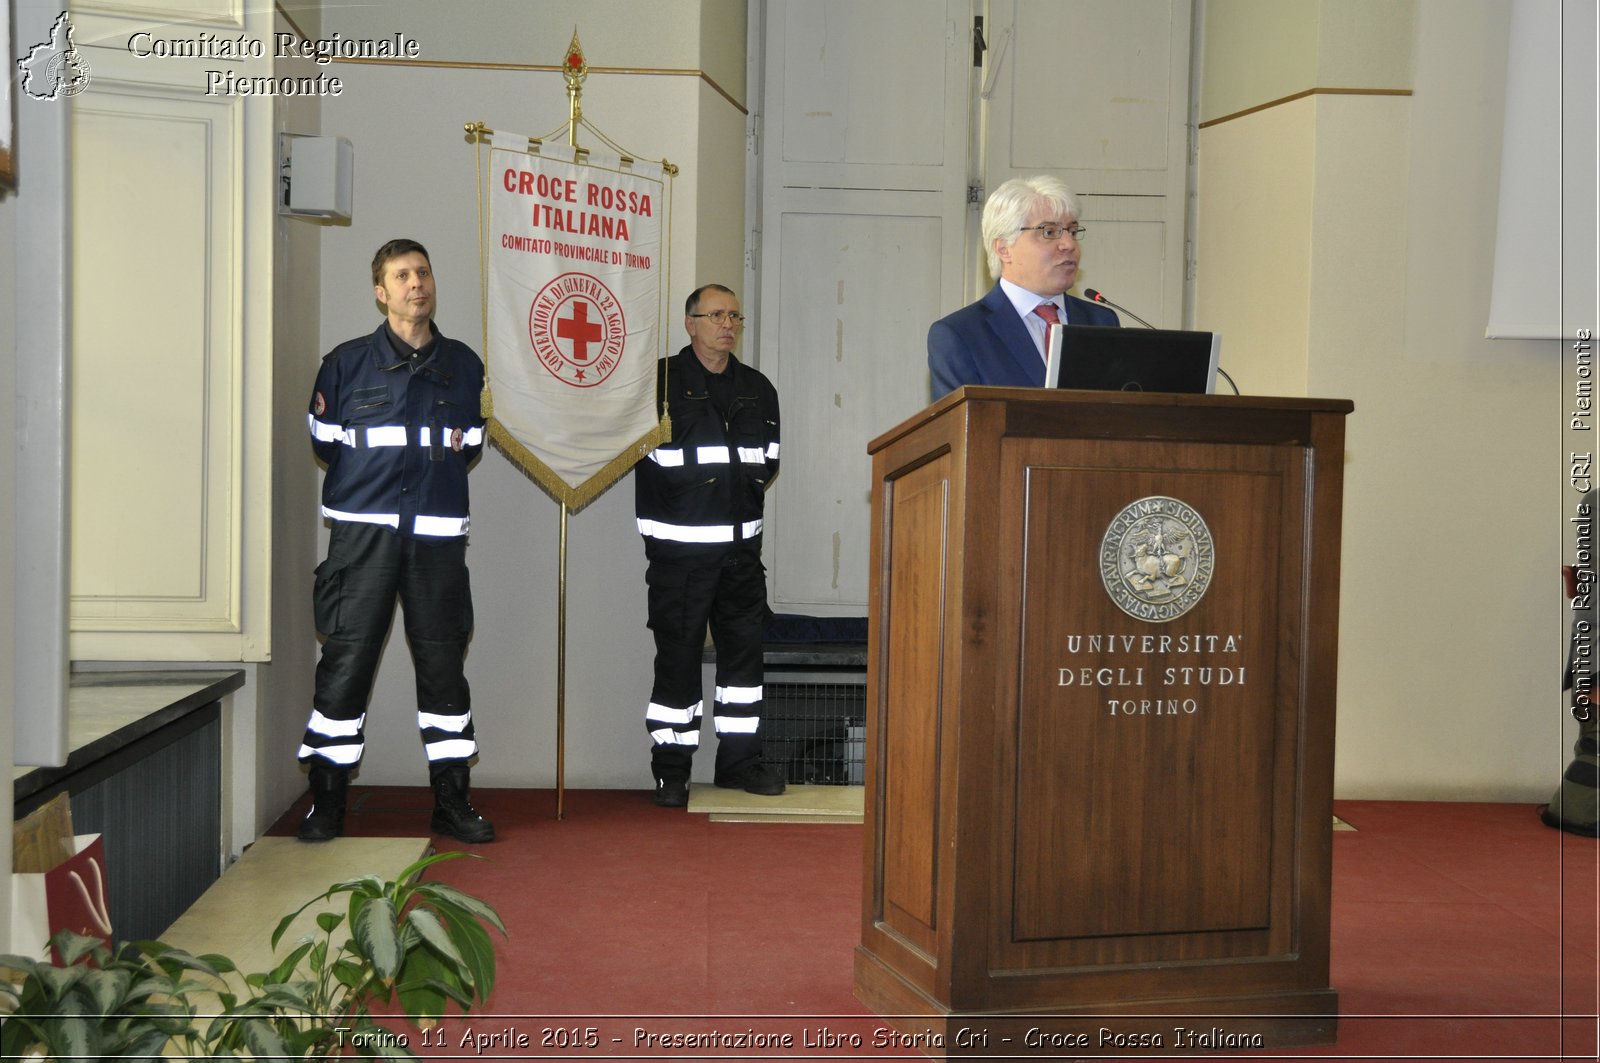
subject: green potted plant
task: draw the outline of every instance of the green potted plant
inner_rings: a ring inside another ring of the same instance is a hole
[[[419,1030],[436,1024],[452,1001],[465,1013],[488,999],[495,978],[495,948],[489,930],[506,931],[495,909],[458,889],[418,878],[431,865],[470,854],[446,851],[417,860],[392,881],[366,876],[339,882],[280,921],[270,940],[276,950],[295,919],[306,909],[333,901],[337,907],[317,913],[315,930],[300,937],[272,971],[241,976],[227,956],[195,955],[155,942],[130,943],[112,950],[99,940],[66,932],[56,937],[60,966],[20,956],[0,956],[0,1005],[9,1002],[9,1015],[0,1022],[0,1057],[161,1059],[168,1050],[190,1058],[249,1056],[321,1059],[346,1055],[412,1059],[409,1034],[385,1026],[370,1010],[396,1004]]]

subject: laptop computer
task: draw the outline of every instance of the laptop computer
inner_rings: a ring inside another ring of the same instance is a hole
[[[1057,333],[1060,337],[1058,364],[1047,369],[1047,384],[1072,389],[1214,394],[1221,339],[1212,332],[1077,325],[1054,326],[1047,340],[1053,349]],[[1057,380],[1049,381],[1051,370],[1056,370]]]

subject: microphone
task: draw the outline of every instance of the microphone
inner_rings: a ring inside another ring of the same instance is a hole
[[[1084,296],[1091,301],[1108,306],[1128,316],[1147,328],[1152,328],[1156,327],[1124,307],[1111,301],[1098,291],[1091,288],[1084,290]]]
[[[1154,329],[1155,327],[1134,313],[1108,299],[1100,292],[1092,288],[1084,289],[1084,296],[1090,301],[1108,306],[1128,316],[1148,328]],[[1235,395],[1241,394],[1238,387],[1229,374],[1219,365],[1216,370],[1218,375],[1224,378],[1232,389]]]

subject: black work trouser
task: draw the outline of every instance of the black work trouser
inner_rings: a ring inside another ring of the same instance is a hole
[[[372,683],[398,599],[402,608],[405,631],[415,669],[418,724],[429,763],[468,759],[477,752],[464,659],[474,622],[464,538],[408,538],[383,525],[337,520],[332,525],[327,559],[317,567],[313,598],[316,627],[326,637],[316,672],[313,708],[298,758],[303,761],[321,758],[337,766],[354,767],[363,754],[365,719]]]
[[[703,703],[702,662],[708,626],[716,649],[714,728],[718,738],[717,771],[720,776],[761,757],[759,728],[764,700],[762,634],[769,613],[765,572],[758,550],[745,549],[703,565],[652,561],[648,567],[649,625],[655,640],[654,681],[645,719],[653,741],[653,760],[659,777],[687,778],[689,761],[699,742]]]

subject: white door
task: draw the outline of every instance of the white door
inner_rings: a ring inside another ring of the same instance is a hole
[[[769,505],[768,534],[773,606],[777,611],[858,614],[864,610],[869,544],[869,439],[927,404],[925,340],[928,323],[962,301],[968,109],[971,92],[970,0],[876,0],[872,3],[798,0],[771,4],[767,10],[765,115],[762,125],[757,334],[760,367],[778,387],[784,420],[781,474]]]
[[[990,286],[977,229],[983,193],[1012,176],[1047,172],[1062,176],[1080,197],[1087,229],[1081,285],[1093,286],[1159,326],[1182,326],[1191,7],[1188,0],[821,0],[772,0],[766,5],[761,110],[755,122],[758,209],[751,211],[755,281],[746,301],[755,319],[744,350],[778,386],[784,419],[782,471],[769,504],[766,539],[775,611],[856,616],[866,612],[870,505],[868,441],[928,404],[925,335],[931,322],[981,295]]]
[[[987,29],[990,46],[985,76],[984,174],[990,189],[1014,176],[1049,173],[1062,178],[1080,199],[1085,236],[1077,293],[1094,288],[1160,328],[1183,327],[1185,213],[1187,177],[1191,7],[1179,0],[990,0]]]

